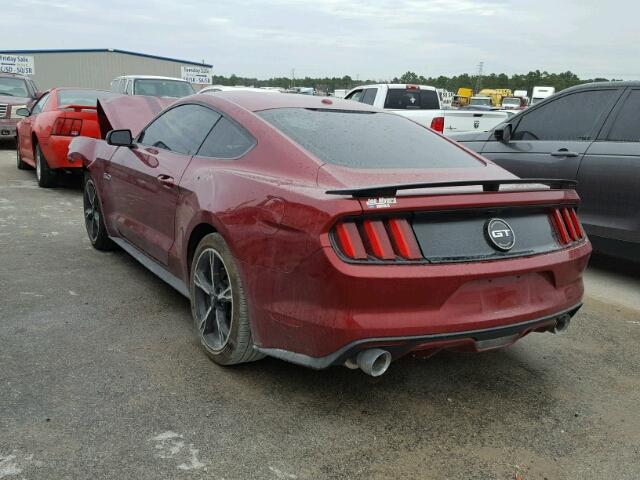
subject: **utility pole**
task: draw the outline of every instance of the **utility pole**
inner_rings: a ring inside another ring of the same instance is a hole
[[[474,94],[476,94],[481,90],[482,86],[482,80],[483,72],[484,62],[480,61],[478,65],[477,76],[475,90]]]
[[[295,70],[294,67],[291,71],[292,83],[291,88],[294,88],[295,86]]]

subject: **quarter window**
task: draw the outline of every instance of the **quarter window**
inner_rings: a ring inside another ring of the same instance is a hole
[[[200,148],[197,155],[201,156],[225,159],[230,159],[239,157],[243,155],[255,144],[255,140],[251,136],[225,117],[221,117]]]
[[[178,106],[167,111],[150,124],[139,137],[139,143],[183,154],[194,155],[215,123],[221,116],[212,110],[200,105],[188,104]]]
[[[576,141],[588,141],[593,139],[597,133],[596,128],[602,123],[618,94],[618,90],[593,90],[575,93],[558,98],[540,107],[523,114],[512,136],[512,140],[553,140]]]
[[[606,140],[612,141],[625,142],[640,142],[640,90],[632,90],[618,114]]]

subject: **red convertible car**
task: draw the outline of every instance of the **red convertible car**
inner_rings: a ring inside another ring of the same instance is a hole
[[[222,92],[213,96],[197,95],[178,100],[153,118],[144,101],[134,98],[100,100],[98,108],[105,140],[77,137],[70,146],[70,162],[86,167],[84,198],[86,226],[91,243],[100,251],[117,245],[187,297],[203,348],[215,362],[226,365],[255,360],[268,355],[317,369],[341,364],[375,376],[383,374],[392,360],[409,353],[427,356],[441,350],[482,351],[508,346],[530,332],[563,331],[580,306],[583,294],[582,274],[592,250],[576,214],[579,201],[572,182],[561,180],[521,179],[459,145],[403,117],[347,101],[299,95],[273,95],[250,92]],[[122,116],[123,109],[136,114]]]
[[[45,93],[30,109],[20,108],[16,113],[24,118],[17,125],[16,149],[18,169],[35,168],[37,181],[40,187],[55,187],[58,173],[65,171],[81,171],[82,164],[69,160],[67,155],[69,143],[77,136],[99,137],[99,132],[96,114],[97,99],[111,97],[118,95],[107,91],[71,88],[55,88]]]

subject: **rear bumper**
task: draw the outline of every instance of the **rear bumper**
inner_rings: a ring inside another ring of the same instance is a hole
[[[16,135],[16,126],[19,120],[20,119],[0,119],[0,140],[14,139]]]
[[[498,330],[537,321],[553,323],[559,315],[577,310],[584,293],[582,276],[591,252],[590,242],[584,241],[571,247],[545,254],[481,262],[411,265],[353,265],[341,261],[330,247],[322,248],[301,264],[296,270],[287,273],[249,267],[252,274],[245,280],[252,297],[249,303],[255,342],[263,352],[282,357],[277,351],[284,351],[304,357],[317,358],[317,362],[305,360],[304,364],[326,364],[325,359],[350,346],[384,339],[406,339],[407,351],[422,349],[416,346],[425,338],[432,339],[467,337],[469,332]]]
[[[258,348],[259,351],[267,355],[314,369],[322,369],[337,365],[343,365],[349,360],[353,360],[361,351],[374,348],[379,348],[389,351],[394,359],[398,358],[410,352],[424,352],[435,353],[441,350],[452,350],[478,352],[490,350],[510,345],[531,332],[539,332],[550,331],[562,324],[565,325],[583,305],[579,304],[567,310],[541,318],[515,324],[487,329],[449,333],[404,337],[369,338],[354,341],[332,353],[322,357],[313,357],[302,354],[280,349]]]
[[[74,169],[83,167],[80,161],[71,162],[68,158],[68,153],[69,145],[74,137],[58,136],[50,136],[47,140],[40,145],[50,168],[55,169]]]

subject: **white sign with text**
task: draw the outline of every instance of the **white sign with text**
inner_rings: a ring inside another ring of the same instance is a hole
[[[35,75],[35,66],[34,57],[22,55],[12,55],[0,54],[0,73],[10,73],[26,75]]]
[[[211,84],[212,69],[211,67],[203,66],[181,66],[181,77],[182,79],[194,84]]]

